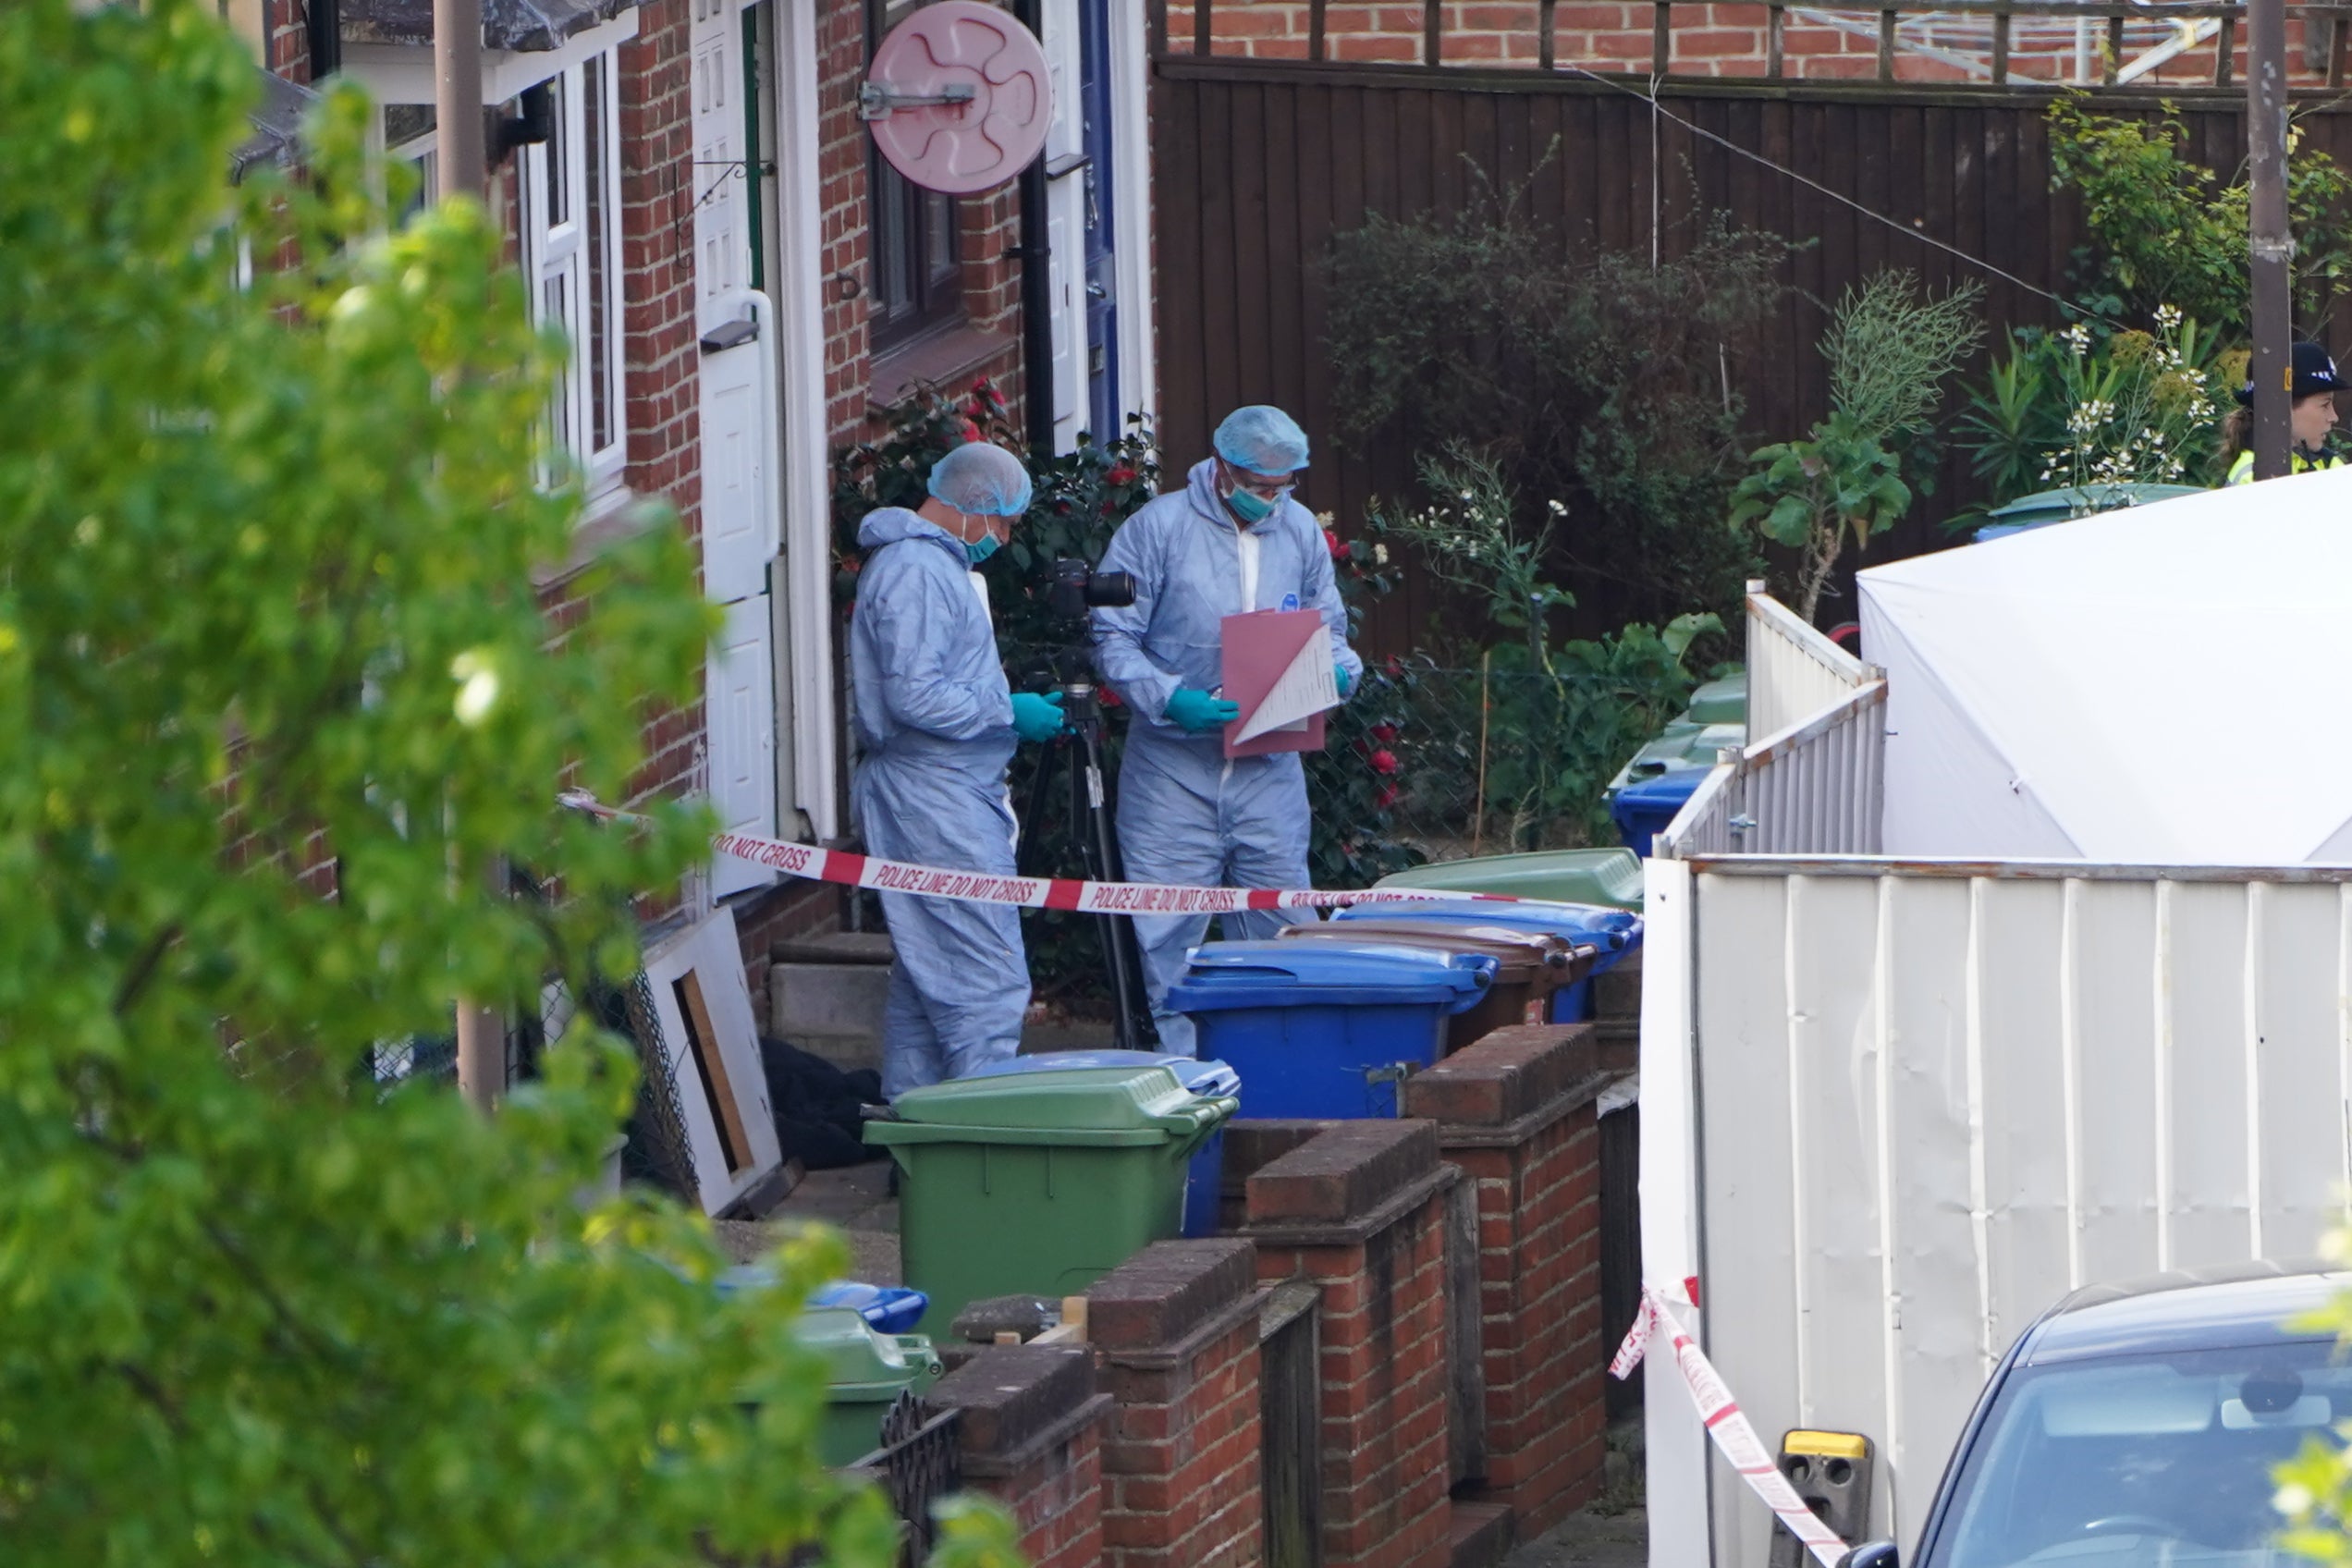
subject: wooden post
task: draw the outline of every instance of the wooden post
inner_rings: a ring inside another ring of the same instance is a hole
[[[1653,41],[1653,77],[1661,78],[1667,75],[1671,62],[1671,23],[1669,0],[1657,0],[1654,8]]]
[[[1434,67],[1440,63],[1443,14],[1442,0],[1424,0],[1424,65]]]
[[[2113,86],[2117,83],[2124,43],[2125,18],[2120,13],[2109,18],[2107,35],[2107,44],[2102,71],[2104,85]]]
[[[2290,266],[2294,250],[2285,194],[2287,121],[2284,0],[2248,0],[2247,140],[2250,162],[2249,244],[2251,295],[2254,475],[2258,480],[2284,476],[2289,472],[2291,440]]]
[[[1878,43],[1878,80],[1881,81],[1894,80],[1894,62],[1897,14],[1894,10],[1882,10],[1880,14],[1880,22]]]
[[[2225,14],[2220,19],[2216,39],[2216,55],[2214,81],[2215,87],[2225,88],[2231,84],[2236,18]]]
[[[2340,89],[2345,85],[2346,67],[2346,31],[2343,13],[2335,12],[2329,16],[2327,36],[2327,81],[2330,89]]]
[[[1213,0],[1194,0],[1194,52],[1195,55],[1206,56],[1213,53]]]
[[[1321,62],[1327,58],[1327,0],[1312,0],[1310,10],[1310,35],[1309,58],[1313,61]]]
[[[1556,67],[1556,0],[1539,0],[1538,40],[1539,67],[1550,71]]]
[[[1767,75],[1770,80],[1780,80],[1783,74],[1785,7],[1776,4],[1768,7],[1768,54]]]
[[[2004,7],[1997,11],[1994,15],[1991,68],[1991,81],[1996,85],[2005,84],[2008,78],[2008,62],[2011,36],[2012,13]]]

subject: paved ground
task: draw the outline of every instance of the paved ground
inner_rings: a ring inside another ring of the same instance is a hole
[[[1587,1512],[1571,1517],[1541,1539],[1521,1545],[1505,1559],[1503,1568],[1647,1568],[1646,1516],[1638,1508],[1626,1513],[1609,1514]]]
[[[848,1277],[870,1283],[893,1285],[902,1281],[899,1238],[899,1205],[888,1191],[891,1162],[879,1160],[840,1170],[811,1172],[765,1222],[717,1221],[716,1227],[721,1242],[737,1258],[748,1261],[774,1245],[770,1225],[821,1220],[843,1231],[851,1245],[853,1256]]]

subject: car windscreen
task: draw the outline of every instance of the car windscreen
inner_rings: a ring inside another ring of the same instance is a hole
[[[2247,1568],[2288,1561],[2269,1550],[2283,1522],[2272,1507],[2274,1467],[2313,1439],[2340,1447],[2333,1424],[2352,1418],[2352,1366],[2336,1365],[2333,1342],[2318,1340],[2246,1349],[2110,1358],[2015,1368],[1965,1456],[1942,1526],[1923,1568]]]

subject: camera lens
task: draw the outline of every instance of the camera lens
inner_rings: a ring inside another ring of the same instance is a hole
[[[1122,571],[1096,571],[1092,575],[1085,591],[1085,601],[1088,606],[1098,607],[1124,607],[1134,604],[1137,596],[1137,586],[1132,574]]]

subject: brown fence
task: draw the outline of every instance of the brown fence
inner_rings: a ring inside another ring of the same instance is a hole
[[[1320,454],[1301,499],[1354,520],[1376,494],[1395,495],[1409,474],[1408,454],[1339,455],[1326,350],[1324,260],[1331,238],[1378,214],[1455,210],[1468,196],[1473,162],[1500,181],[1532,180],[1530,201],[1573,244],[1680,253],[1713,213],[1807,244],[1784,263],[1790,300],[1758,351],[1725,367],[1758,442],[1797,436],[1826,412],[1826,365],[1816,349],[1825,301],[1883,265],[1910,266],[1935,286],[1982,280],[1992,331],[2055,319],[2049,294],[2069,292],[2068,261],[2083,232],[2075,197],[2051,192],[2046,90],[1698,80],[1660,83],[1545,71],[1244,59],[1164,52],[1154,59],[1153,123],[1161,435],[1173,469],[1203,456],[1216,419],[1240,402],[1273,401],[1299,416]],[[2167,94],[2201,161],[2230,171],[2244,155],[2240,99],[2208,90]],[[1871,556],[1879,560],[1942,545],[1943,521],[1977,497],[1955,454],[1937,488]],[[1439,605],[1424,585],[1410,582],[1377,611],[1375,645],[1404,647]],[[2352,153],[2352,116],[2324,96],[2300,104],[2306,144]],[[2099,96],[2107,112],[2159,112],[2154,96],[2109,90]]]

